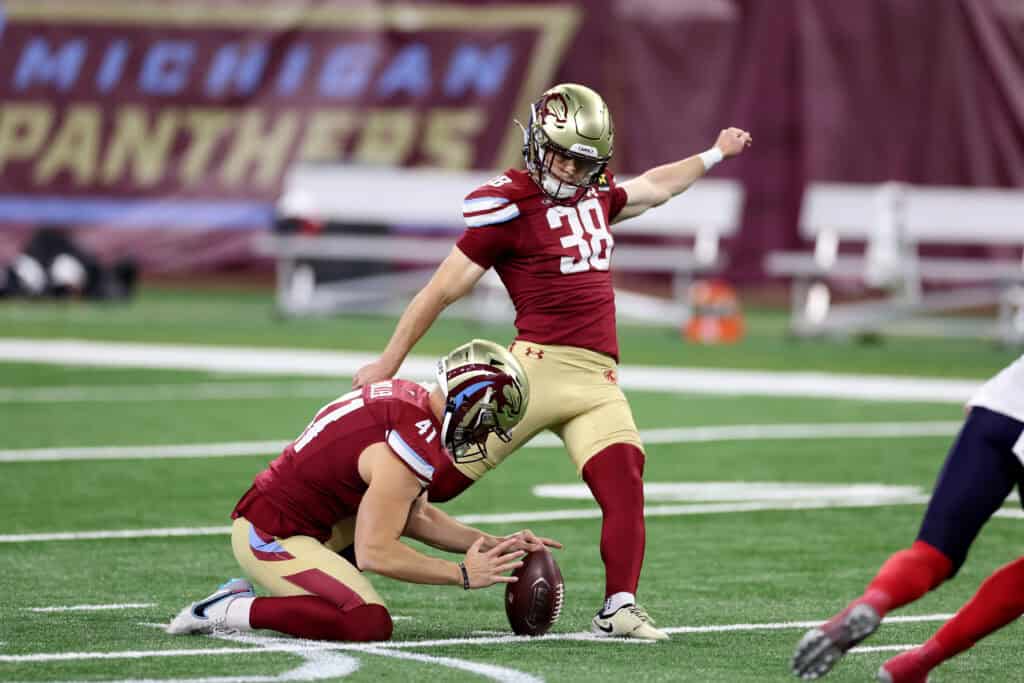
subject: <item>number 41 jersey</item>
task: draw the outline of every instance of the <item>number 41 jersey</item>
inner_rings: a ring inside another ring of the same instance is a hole
[[[626,203],[626,192],[615,184],[611,173],[606,173],[598,184],[574,205],[557,205],[541,191],[526,172],[509,170],[470,193],[463,202],[463,213],[467,228],[456,246],[482,268],[494,268],[504,284],[516,309],[517,338],[543,344],[575,346],[606,354],[618,360],[614,295],[610,270],[614,240],[610,230],[610,224]]]

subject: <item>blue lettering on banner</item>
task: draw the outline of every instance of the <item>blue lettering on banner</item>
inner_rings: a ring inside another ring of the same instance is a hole
[[[182,91],[188,83],[189,73],[195,54],[195,46],[194,42],[178,41],[158,41],[151,46],[144,59],[140,75],[139,86],[143,93],[155,95],[174,95]]]
[[[108,46],[96,76],[96,87],[100,92],[105,93],[113,89],[121,81],[125,64],[130,51],[129,43],[125,40],[117,40]]]
[[[312,51],[310,45],[306,43],[300,43],[291,46],[285,55],[280,66],[276,89],[278,94],[285,95],[293,94],[302,84],[306,70],[310,61]]]
[[[495,46],[485,53],[477,44],[460,44],[457,48],[450,64],[444,83],[445,96],[454,97],[462,97],[471,86],[479,95],[491,95],[500,90],[505,78],[507,70],[512,60],[512,51],[508,43]]]
[[[421,96],[427,93],[430,87],[430,54],[427,46],[421,43],[417,43],[404,47],[392,61],[380,78],[378,85],[379,94],[386,97],[402,92],[415,96]]]
[[[223,96],[233,87],[233,94],[242,95],[249,95],[255,90],[261,81],[268,58],[268,48],[266,44],[249,44],[243,56],[241,44],[229,44],[221,47],[214,56],[206,78],[206,93],[211,96]]]
[[[371,72],[378,58],[376,46],[370,43],[337,46],[328,55],[320,75],[319,90],[322,96],[339,98],[361,96],[370,79]]]
[[[83,38],[69,41],[59,48],[51,52],[48,41],[43,38],[33,38],[24,48],[15,71],[14,86],[16,90],[24,90],[36,83],[46,84],[52,82],[59,91],[66,91],[72,87],[76,81],[86,54],[87,41]]]

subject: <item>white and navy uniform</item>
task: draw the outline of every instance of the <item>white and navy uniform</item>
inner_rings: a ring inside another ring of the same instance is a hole
[[[965,560],[970,546],[985,523],[1003,504],[1014,488],[1024,485],[1024,355],[985,383],[968,402],[970,412],[942,468],[917,539],[924,541],[946,554],[954,562],[954,574]]]

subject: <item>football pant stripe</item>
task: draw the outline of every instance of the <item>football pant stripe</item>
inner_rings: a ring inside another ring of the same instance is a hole
[[[282,577],[287,581],[338,606],[343,611],[347,611],[367,603],[351,588],[320,569],[315,568]]]
[[[261,560],[268,561],[277,561],[294,559],[294,556],[287,552],[274,537],[259,531],[253,526],[250,525],[249,534],[249,544],[254,556]]]

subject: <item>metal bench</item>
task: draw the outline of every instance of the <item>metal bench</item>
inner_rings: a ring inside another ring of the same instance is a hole
[[[870,184],[812,183],[804,193],[799,228],[802,237],[813,242],[813,251],[768,253],[764,262],[769,275],[791,278],[791,331],[800,336],[832,335],[845,336],[886,331],[898,323],[914,333],[992,337],[1008,343],[1024,342],[1024,192],[1002,189],[916,186],[896,183]],[[996,247],[1014,256],[1007,258],[929,256],[927,249],[938,245]],[[844,282],[854,284],[866,291],[881,290],[885,296],[833,306],[833,288]],[[993,306],[998,311],[995,321],[948,315],[956,310]],[[857,253],[840,248],[841,243],[858,245]]]

